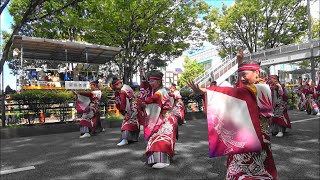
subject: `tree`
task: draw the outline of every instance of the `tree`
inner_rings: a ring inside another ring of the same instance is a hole
[[[307,31],[307,22],[305,18],[307,14],[307,9],[305,5],[303,5],[301,1],[291,0],[237,0],[234,5],[229,8],[223,7],[222,13],[218,13],[217,9],[212,9],[210,13],[205,18],[208,25],[207,33],[211,42],[219,44],[222,48],[226,48],[230,47],[232,43],[238,47],[243,46],[251,53],[263,49],[273,48],[281,45],[288,44],[299,41],[301,36]]]
[[[5,89],[5,94],[10,94],[15,92],[8,84]]]
[[[197,64],[196,60],[194,60],[188,59],[190,58],[186,56],[184,60],[183,67],[184,67],[184,71],[182,72],[182,76],[178,79],[178,83],[180,87],[183,87],[187,85],[187,81],[189,80],[193,80],[194,79],[200,75],[205,71],[204,68],[203,64]]]
[[[4,4],[0,4],[1,5],[0,8],[0,13],[1,15],[3,11],[9,3],[11,1],[9,0],[5,0],[3,3],[2,1],[0,2]]]
[[[9,60],[9,54],[13,41],[13,37],[19,33],[25,34],[24,30],[27,25],[31,23],[59,12],[83,0],[15,0],[10,4],[9,13],[14,17],[14,21],[12,25],[12,31],[11,35],[7,34],[7,38],[5,40],[5,45],[4,45],[0,62],[0,75],[3,71],[4,62]],[[4,112],[5,110],[4,105],[4,101],[3,90],[2,92],[2,117],[4,117]],[[42,8],[47,6],[45,5],[49,5],[52,3],[56,3],[55,8],[48,8],[45,10]],[[3,9],[8,5],[8,0],[0,8],[2,14]],[[5,120],[2,121],[2,126],[5,127]]]
[[[125,83],[131,83],[132,75],[137,72],[138,66],[143,66],[148,68],[164,66],[167,62],[181,55],[184,50],[191,46],[190,41],[205,37],[200,34],[202,25],[198,18],[198,14],[206,12],[208,5],[202,1],[184,0],[139,0],[123,1],[117,0],[105,1],[101,0],[99,1],[86,1],[88,14],[88,23],[83,23],[87,25],[84,38],[87,42],[112,46],[121,46],[123,50],[115,61],[122,73],[122,78]]]
[[[60,13],[67,8],[72,6],[84,0],[46,0],[48,1],[42,0],[14,0],[10,5],[9,9],[9,13],[14,17],[12,27],[13,30],[11,34],[7,34],[5,41],[5,45],[3,49],[3,52],[0,63],[0,73],[2,73],[5,61],[9,60],[9,54],[11,46],[13,42],[13,37],[19,33],[24,35],[30,33],[28,30],[31,25],[36,23],[40,20],[44,18],[49,17],[57,13]]]
[[[169,61],[181,55],[184,50],[190,47],[199,45],[199,40],[206,38],[201,32],[202,22],[198,20],[198,15],[206,12],[209,6],[202,1],[184,0],[133,0],[129,1],[115,0],[103,1],[105,0],[88,0],[81,3],[76,4],[75,8],[48,16],[45,16],[29,26],[24,26],[23,33],[35,36],[87,41],[91,43],[111,46],[122,47],[123,49],[119,56],[115,59],[114,63],[118,65],[123,79],[125,83],[130,83],[131,77],[137,70],[138,66],[144,66],[148,68],[154,68],[163,66]],[[41,8],[49,12],[51,8],[57,7],[60,2],[49,1],[49,3]]]
[[[319,38],[320,36],[320,19],[316,20],[317,19],[312,19],[312,38],[315,39]],[[304,60],[298,63],[300,67],[300,68],[305,69],[309,68],[311,67],[311,63],[310,60]],[[318,67],[320,67],[320,59],[319,57],[317,57],[315,58],[314,59],[316,69]],[[307,33],[303,36],[306,38],[308,38],[308,36],[309,32],[305,32]]]
[[[320,36],[320,19],[313,19],[312,22],[312,38],[315,39],[319,38]]]

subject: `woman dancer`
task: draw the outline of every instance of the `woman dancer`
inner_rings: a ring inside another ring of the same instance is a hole
[[[175,85],[171,85],[170,89],[170,93],[169,96],[173,97],[172,114],[176,116],[179,125],[187,123],[186,122],[184,118],[185,113],[184,112],[184,105],[182,100],[182,96],[181,96],[179,91],[177,90]]]
[[[124,117],[121,129],[122,134],[121,141],[116,145],[119,146],[127,145],[130,141],[134,142],[138,141],[140,130],[140,126],[138,122],[137,116],[137,112],[136,108],[133,103],[134,103],[135,98],[134,96],[134,92],[131,87],[127,85],[122,83],[122,81],[118,79],[114,79],[111,84],[112,89],[115,91],[115,95],[116,105],[117,108]]]
[[[264,84],[257,84],[260,80],[259,76],[260,68],[259,64],[253,61],[248,63],[241,63],[238,68],[239,79],[244,87],[240,88],[220,87],[211,87],[206,89],[202,88],[190,81],[187,84],[197,93],[206,94],[206,103],[207,109],[209,144],[211,157],[222,155],[228,155],[227,166],[227,172],[226,179],[277,179],[277,171],[274,162],[271,150],[270,138],[268,134],[268,121],[272,114],[272,105],[270,88]]]
[[[166,167],[170,165],[170,160],[174,155],[174,150],[176,139],[177,121],[175,116],[171,115],[169,111],[170,107],[170,103],[169,96],[166,90],[162,84],[162,80],[163,74],[158,71],[150,71],[147,82],[145,77],[141,83],[140,92],[140,97],[138,101],[138,104],[140,111],[141,116],[139,116],[141,122],[144,126],[144,137],[148,142],[147,146],[146,155],[148,158],[148,164],[152,166],[152,168],[162,168]],[[143,74],[143,71],[140,70],[140,73]]]
[[[291,125],[289,117],[287,111],[287,104],[286,102],[288,98],[287,99],[287,94],[285,90],[282,87],[279,82],[278,76],[274,75],[270,75],[269,78],[269,82],[272,94],[273,99],[274,115],[270,120],[270,127],[271,133],[272,135],[276,135],[276,137],[283,137],[286,130],[286,128],[291,128]]]
[[[79,113],[83,113],[80,122],[80,134],[81,134],[80,138],[85,138],[89,137],[93,134],[94,134],[96,130],[97,124],[100,124],[97,126],[101,126],[100,128],[104,131],[101,125],[100,118],[100,111],[98,106],[100,102],[102,93],[100,89],[98,89],[98,82],[96,81],[92,81],[94,82],[90,82],[90,86],[91,92],[73,92],[78,95],[77,96],[76,108],[78,112]]]

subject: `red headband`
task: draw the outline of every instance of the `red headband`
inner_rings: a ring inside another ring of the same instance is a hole
[[[122,80],[119,80],[115,81],[113,84],[112,82],[112,86],[114,86],[120,83],[121,81]]]
[[[270,75],[269,78],[270,79],[278,80],[278,76],[276,75]]]
[[[162,80],[162,78],[157,76],[150,76],[149,79],[158,80]]]
[[[260,70],[260,65],[256,64],[242,64],[244,65],[240,65],[239,69],[238,67],[238,72],[248,70],[256,71],[254,70]]]
[[[91,82],[89,83],[97,86],[98,84],[95,82]]]

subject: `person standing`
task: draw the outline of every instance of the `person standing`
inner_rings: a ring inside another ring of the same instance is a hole
[[[74,92],[77,96],[76,108],[78,112],[79,113],[83,113],[80,122],[80,134],[81,134],[80,138],[84,138],[91,137],[91,135],[95,134],[96,129],[98,123],[98,127],[102,129],[102,131],[104,131],[101,125],[99,104],[101,99],[102,94],[100,89],[98,87],[98,82],[94,81],[93,81],[91,82],[90,83],[90,87],[91,91],[89,92]]]
[[[210,85],[210,87],[218,86],[217,85],[217,81],[212,81]]]
[[[286,91],[284,90],[279,82],[279,79],[277,75],[270,75],[268,79],[269,84],[271,89],[273,101],[274,115],[270,120],[270,128],[271,134],[276,136],[277,137],[283,137],[286,130],[286,128],[291,128],[291,124],[287,111],[287,102],[286,104],[287,98]]]
[[[169,96],[166,90],[163,86],[162,81],[163,74],[159,71],[151,71],[148,76],[148,80],[144,77],[140,78],[143,79],[140,86],[140,95],[138,101],[139,113],[143,115],[140,116],[140,120],[144,126],[144,139],[148,141],[147,146],[146,155],[148,159],[148,164],[152,166],[152,168],[156,168],[158,169],[166,167],[170,165],[170,160],[174,155],[174,151],[176,139],[177,121],[175,117],[169,111],[171,107],[170,104]],[[142,70],[140,70],[140,74],[144,74]]]
[[[176,88],[176,87],[173,83],[170,88],[170,92],[169,97],[170,95],[173,99],[172,110],[172,114],[175,115],[178,121],[178,124],[185,124],[186,122],[184,118],[185,113],[184,110],[184,106],[181,94],[180,93]]]
[[[201,88],[190,80],[188,84],[196,93],[205,95],[208,123],[209,151],[211,157],[222,156],[228,155],[227,166],[227,170],[226,179],[277,179],[277,172],[271,150],[270,138],[268,134],[268,121],[273,116],[273,112],[270,88],[265,84],[258,84],[260,80],[259,76],[260,66],[257,62],[250,62],[239,64],[238,70],[239,80],[243,86],[242,88],[224,87],[219,87]]]
[[[124,117],[121,129],[122,134],[121,139],[121,140],[117,145],[117,146],[121,146],[126,145],[131,141],[135,142],[138,141],[140,131],[140,127],[139,123],[137,119],[137,110],[135,106],[133,104],[135,100],[134,92],[131,87],[125,84],[123,84],[121,80],[117,79],[113,79],[112,83],[111,84],[112,89],[115,91],[115,100],[116,106],[117,108]]]
[[[320,72],[318,73],[319,75],[319,80],[318,84],[316,88],[316,90],[317,94],[316,92],[317,96],[316,101],[318,105],[319,108],[320,106]],[[319,111],[317,115],[320,115],[320,111]]]

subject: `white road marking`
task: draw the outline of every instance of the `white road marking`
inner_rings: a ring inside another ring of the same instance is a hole
[[[292,121],[291,124],[295,123],[308,121],[316,119],[318,119],[319,121],[320,117],[316,117],[314,118],[304,119],[302,120]]]
[[[22,171],[30,170],[35,169],[35,166],[30,166],[26,167],[14,169],[6,170],[3,171],[0,171],[0,175],[8,174]]]

